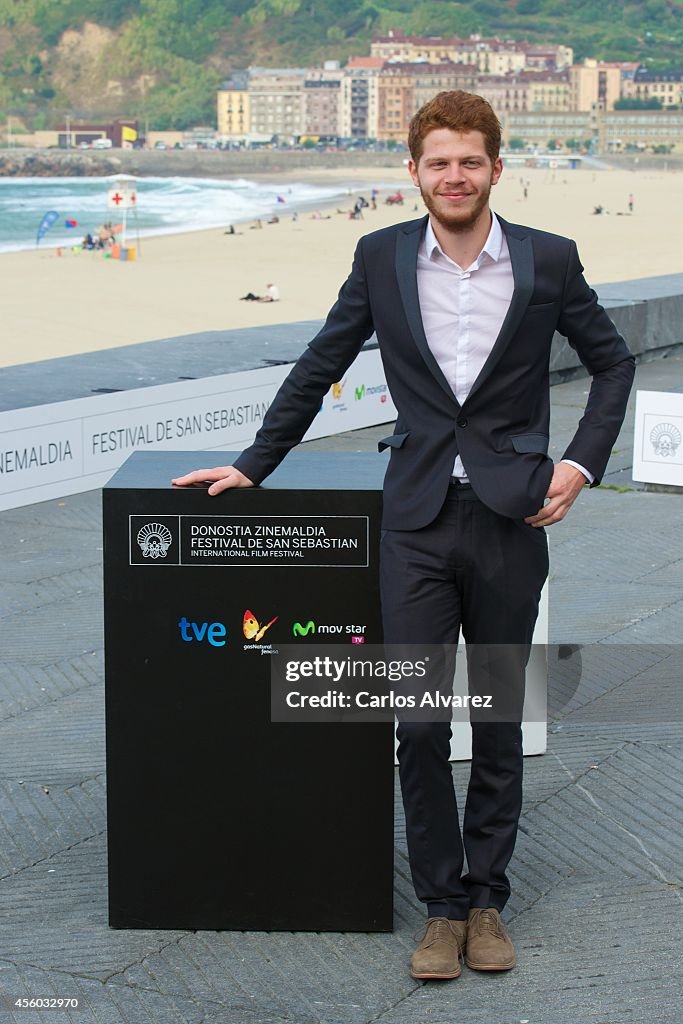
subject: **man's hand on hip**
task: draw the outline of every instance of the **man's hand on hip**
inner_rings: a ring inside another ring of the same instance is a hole
[[[245,488],[254,486],[253,482],[233,466],[225,466],[208,469],[199,469],[170,481],[177,486],[203,486],[207,483],[212,483],[208,490],[208,495],[215,496],[229,488]]]
[[[580,492],[588,481],[584,475],[573,466],[563,462],[555,464],[553,475],[546,496],[547,502],[536,515],[525,518],[525,522],[535,527],[545,527],[561,521],[566,515]]]

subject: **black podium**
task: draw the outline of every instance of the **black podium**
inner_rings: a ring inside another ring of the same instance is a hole
[[[386,931],[392,928],[393,801],[393,727],[389,724],[270,722],[270,659],[280,643],[381,643],[377,570],[382,459],[372,454],[293,453],[261,488],[233,491],[211,499],[204,489],[173,489],[169,479],[195,467],[230,463],[235,453],[141,452],[132,455],[104,489],[106,705],[110,925],[125,928],[273,930]]]

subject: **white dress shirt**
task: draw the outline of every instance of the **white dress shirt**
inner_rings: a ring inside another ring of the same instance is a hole
[[[443,252],[429,219],[418,253],[417,272],[418,295],[423,325],[428,345],[458,401],[462,405],[490,354],[509,308],[514,288],[513,272],[507,242],[497,217],[493,212],[490,232],[478,257],[466,268],[462,268]],[[454,461],[453,475],[464,482],[468,479],[459,454]],[[564,460],[575,466],[592,482],[592,477],[583,467],[569,460]]]

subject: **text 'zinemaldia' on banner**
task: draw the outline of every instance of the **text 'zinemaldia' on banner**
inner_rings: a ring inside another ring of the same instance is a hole
[[[305,567],[341,566],[346,567],[366,567],[368,563],[369,522],[367,516],[199,516],[131,515],[130,520],[130,565],[204,565],[223,566],[239,564],[267,566],[290,564]]]

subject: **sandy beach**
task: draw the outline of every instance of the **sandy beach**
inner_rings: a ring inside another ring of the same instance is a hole
[[[354,178],[358,193],[368,197],[374,184],[395,180],[406,200],[403,206],[385,206],[386,189],[380,194],[377,210],[365,209],[363,220],[353,220],[333,207],[314,220],[308,211],[293,222],[290,213],[283,213],[278,224],[253,229],[250,222],[236,226],[237,235],[228,235],[221,229],[143,239],[138,259],[131,263],[104,259],[101,253],[40,250],[0,255],[3,289],[3,339],[0,345],[0,365],[11,365],[197,332],[321,318],[326,314],[349,270],[356,241],[363,234],[392,223],[423,215],[423,206],[405,168],[297,173],[297,179],[319,182]],[[683,173],[674,171],[556,170],[508,167],[492,194],[492,207],[505,218],[576,238],[590,284],[683,272],[683,258],[679,240],[683,232]],[[243,302],[239,297],[249,292],[264,293],[269,282],[277,283],[282,298],[278,303]],[[636,199],[632,216],[628,212],[629,193]],[[606,209],[602,216],[591,214],[598,203]],[[350,209],[354,198],[350,196],[339,208]],[[302,347],[310,339],[302,332]],[[528,185],[525,200],[522,181]]]

